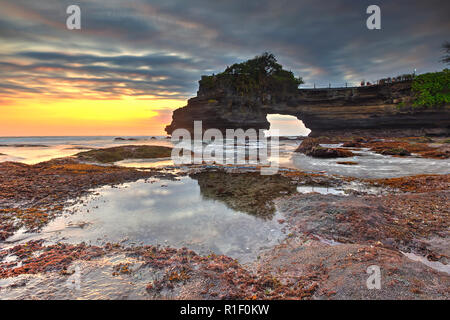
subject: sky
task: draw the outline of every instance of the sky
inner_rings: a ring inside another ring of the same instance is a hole
[[[201,75],[217,73],[236,62],[240,62],[267,51],[272,52],[284,67],[304,79],[306,86],[350,85],[411,72],[415,69],[420,73],[442,70],[445,66],[438,61],[443,54],[440,48],[444,41],[450,41],[450,1],[418,1],[312,0],[96,0],[85,1],[65,0],[0,0],[0,136],[67,135],[159,135],[170,121],[173,109],[186,105],[187,98],[195,96]],[[367,6],[375,4],[381,8],[381,30],[370,30],[366,28]],[[69,30],[66,25],[67,9],[71,4],[81,7],[81,30]]]

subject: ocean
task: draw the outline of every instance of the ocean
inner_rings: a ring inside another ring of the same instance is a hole
[[[279,167],[295,168],[309,172],[318,172],[363,178],[384,178],[423,174],[450,174],[450,160],[431,159],[415,157],[396,157],[381,155],[365,149],[354,151],[355,157],[346,158],[347,161],[357,162],[359,164],[350,166],[337,163],[339,159],[320,159],[308,157],[303,154],[293,152],[301,144],[301,140],[280,140],[279,145],[279,153],[277,158],[270,160],[278,162]],[[173,147],[173,143],[165,136],[62,136],[40,137],[0,137],[0,162],[11,161],[29,164],[34,164],[56,158],[72,156],[80,152],[95,148],[103,148],[126,145],[155,145]],[[132,159],[114,163],[122,166],[143,168],[173,165],[173,161],[169,158],[162,159]],[[249,148],[257,148],[257,141],[250,141]],[[329,147],[341,147],[340,143]],[[242,150],[246,146],[236,146]]]

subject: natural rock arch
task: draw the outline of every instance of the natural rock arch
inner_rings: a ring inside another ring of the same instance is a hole
[[[277,114],[292,115],[303,121],[306,127],[312,130],[309,136],[317,136],[330,134],[347,135],[394,135],[398,134],[407,135],[432,133],[437,134],[448,134],[450,125],[449,106],[435,109],[400,110],[395,102],[411,95],[411,82],[406,81],[397,83],[374,86],[336,89],[299,89],[296,94],[291,94],[262,101],[256,98],[235,95],[225,92],[204,92],[196,97],[189,100],[187,106],[174,110],[172,123],[165,128],[169,135],[177,128],[183,128],[193,132],[193,121],[202,120],[203,131],[209,128],[216,128],[225,132],[226,129],[269,129],[270,124],[267,120],[267,114]]]
[[[217,75],[203,76],[199,83],[199,89],[196,97],[189,100],[187,106],[174,110],[172,123],[165,128],[170,135],[176,128],[183,128],[193,132],[194,122],[201,120],[203,130],[214,128],[222,130],[231,129],[269,129],[270,125],[266,118],[268,114],[281,114],[294,116],[303,121],[306,127],[312,130],[310,136],[345,134],[356,135],[409,135],[429,133],[440,134],[448,134],[450,126],[449,105],[445,105],[439,108],[412,108],[405,105],[411,101],[411,90],[412,80],[405,79],[400,81],[360,87],[315,89],[298,89],[298,85],[302,83],[302,78],[296,78],[292,72],[285,70],[277,62],[273,55],[266,53],[245,62],[233,65]],[[400,101],[405,108],[398,108]]]

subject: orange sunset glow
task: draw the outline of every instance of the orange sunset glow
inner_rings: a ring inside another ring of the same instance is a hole
[[[369,32],[361,19],[365,20],[365,9],[359,5],[326,5],[318,11],[316,1],[291,2],[283,19],[279,19],[278,10],[271,9],[275,4],[253,4],[247,13],[242,12],[241,3],[232,1],[188,5],[182,1],[153,1],[147,0],[125,1],[80,1],[79,29],[69,29],[68,1],[53,0],[39,1],[17,0],[0,0],[0,136],[133,135],[165,135],[164,127],[170,123],[172,111],[186,104],[187,99],[196,95],[200,76],[216,73],[237,62],[244,61],[262,52],[271,51],[285,67],[305,81],[302,87],[358,85],[362,80],[371,81],[390,75],[418,72],[436,71],[441,65],[439,48],[449,26],[446,10],[438,10],[418,18],[405,15],[402,7],[389,2],[383,5],[391,13],[382,32]],[[413,12],[422,13],[425,5],[416,2]],[[283,125],[297,126],[297,122],[284,119]],[[394,21],[403,27],[391,28]],[[329,16],[316,23],[316,17]],[[385,44],[389,44],[389,50],[385,50]]]
[[[118,100],[90,100],[80,99],[44,100],[37,98],[35,99],[18,99],[10,102],[2,107],[2,115],[0,119],[0,136],[51,136],[66,135],[70,136],[85,135],[163,135],[165,125],[171,120],[171,109],[181,107],[186,101],[165,99],[159,100],[141,100],[130,98],[126,98]]]

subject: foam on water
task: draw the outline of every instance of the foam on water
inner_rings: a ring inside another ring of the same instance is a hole
[[[415,157],[395,157],[382,155],[363,149],[354,152],[356,156],[343,159],[321,159],[309,157],[303,154],[294,152],[301,142],[300,140],[281,140],[279,144],[279,152],[277,156],[269,154],[269,161],[278,161],[280,167],[286,167],[309,171],[322,171],[332,174],[365,178],[384,178],[423,174],[450,174],[450,160],[431,159]],[[71,156],[83,150],[79,148],[101,148],[131,144],[173,146],[170,140],[161,136],[154,139],[147,137],[132,137],[133,140],[118,141],[111,137],[42,137],[20,138],[0,138],[0,153],[6,155],[0,155],[0,161],[15,161],[32,164],[60,157]],[[169,159],[134,159],[121,161],[115,164],[130,167],[150,168],[170,165],[174,163]],[[255,151],[262,146],[261,142],[251,141],[244,144],[236,146],[236,152],[232,153],[231,158],[238,153],[245,153],[246,146],[251,151]],[[347,165],[336,163],[340,161],[355,161],[358,165]],[[33,144],[42,146],[28,147],[15,147],[19,144]],[[338,148],[341,144],[324,145]],[[209,144],[214,147],[214,142]],[[211,160],[205,157],[205,161]]]

